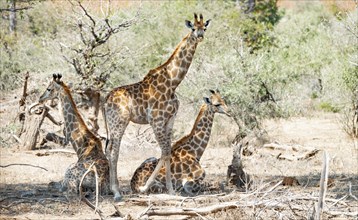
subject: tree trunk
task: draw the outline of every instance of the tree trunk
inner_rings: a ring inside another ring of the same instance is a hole
[[[79,94],[83,96],[85,96],[88,98],[83,98],[83,102],[87,102],[88,110],[88,117],[86,117],[88,120],[87,124],[92,132],[97,135],[98,133],[99,127],[98,122],[98,118],[100,107],[100,101],[101,103],[100,95],[100,91],[95,89],[87,88],[83,91],[80,91]],[[82,102],[78,107],[82,106],[80,105],[86,105]]]
[[[29,72],[26,72],[24,79],[24,83],[23,92],[22,96],[19,102],[19,120],[21,124],[21,128],[18,134],[21,135],[23,131],[24,127],[26,112],[26,99],[28,94],[27,93],[27,88],[29,76]]]
[[[244,167],[243,163],[242,156],[248,157],[252,155],[258,147],[260,147],[269,142],[271,142],[267,132],[264,131],[257,128],[251,129],[250,133],[246,132],[239,132],[233,142],[233,157],[231,165],[228,166],[227,176],[228,180],[227,181],[232,184],[239,188],[243,188],[247,189],[250,188],[251,183],[251,179],[249,175],[244,171]]]
[[[231,165],[228,166],[227,175],[227,182],[234,185],[239,188],[249,188],[250,186],[250,178],[248,174],[247,175],[243,169],[242,158],[242,156],[241,158],[244,143],[245,143],[244,139],[241,140],[241,141],[236,144],[234,144],[233,155],[232,161]]]
[[[48,109],[47,108],[43,106],[39,112],[35,114],[31,114],[27,112],[26,115],[23,129],[22,133],[20,137],[21,143],[20,143],[22,151],[23,150],[33,150],[35,149],[40,129],[44,119],[48,113]]]
[[[15,33],[16,29],[16,0],[10,0],[9,3],[9,7],[10,11],[9,16],[9,22],[10,20],[9,29],[10,33]]]

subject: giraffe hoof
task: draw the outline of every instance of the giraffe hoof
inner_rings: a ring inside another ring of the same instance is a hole
[[[115,193],[114,197],[114,201],[116,202],[120,202],[122,199],[122,195],[121,197],[120,193]]]

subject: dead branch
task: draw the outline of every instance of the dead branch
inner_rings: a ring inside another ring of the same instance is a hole
[[[237,202],[225,202],[227,203],[218,204],[205,207],[195,208],[167,208],[167,207],[163,209],[155,208],[149,209],[145,214],[145,215],[150,216],[162,216],[181,215],[198,216],[198,214],[201,215],[205,215],[218,212],[224,210],[238,208],[238,206]]]
[[[26,114],[26,99],[28,94],[27,93],[28,82],[29,76],[29,72],[26,72],[24,78],[24,83],[22,96],[19,101],[19,111],[18,115],[20,123],[21,123],[21,127],[18,134],[21,135],[23,131],[24,127],[24,125]]]
[[[293,199],[291,200],[307,200],[318,201],[319,197],[309,196],[296,196],[291,198]],[[347,206],[347,203],[346,203],[340,199],[325,198],[325,201],[333,202],[334,203],[338,203],[342,205]]]
[[[282,184],[283,180],[282,180],[277,183],[271,188],[263,194],[261,198],[263,198],[269,193],[273,191],[275,190],[273,189],[275,189]]]
[[[99,209],[98,208],[99,189],[98,176],[98,175],[95,165],[94,167],[95,163],[94,161],[89,167],[85,173],[83,175],[80,182],[79,187],[80,197],[82,201],[83,201],[91,208],[100,216],[101,220],[106,218],[103,214],[103,212]],[[83,195],[82,186],[84,179],[92,170],[95,174],[96,186],[96,204],[95,206]]]
[[[146,213],[154,206],[152,204],[148,206],[144,211],[139,214],[137,219],[139,219],[143,216],[147,214]]]
[[[1,12],[5,11],[14,12],[25,10],[31,9],[34,7],[28,6],[27,7],[17,8],[1,8],[0,11]]]
[[[16,135],[12,135],[13,138],[20,144],[22,144],[22,140],[17,136]]]
[[[48,112],[45,117],[46,117],[53,123],[58,126],[60,126],[64,123],[62,121],[58,121]]]
[[[204,198],[205,200],[209,198],[217,198],[220,202],[220,196],[224,196],[225,194],[226,193],[221,193],[221,194],[205,195],[201,195],[193,197],[187,197],[183,199],[179,205],[179,207],[183,206],[183,205],[185,201],[190,199],[191,200],[195,202],[196,204],[196,199],[199,199]]]
[[[315,218],[316,220],[320,220],[322,216],[324,203],[327,189],[328,178],[329,160],[328,152],[324,151],[323,166],[322,172],[321,174],[320,187],[319,200],[318,200]]]
[[[51,150],[46,150],[45,153],[66,153],[71,154],[75,154],[77,153],[73,151],[75,150],[58,149],[55,149]]]
[[[42,169],[46,171],[48,171],[46,168],[39,166],[29,164],[17,163],[13,163],[15,164],[1,165],[0,166],[1,168],[5,168],[11,166],[28,166]]]
[[[349,184],[349,196],[356,200],[357,202],[358,200],[358,198],[352,194],[352,185],[350,181]]]

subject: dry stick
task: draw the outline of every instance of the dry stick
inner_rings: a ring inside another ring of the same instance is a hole
[[[96,187],[96,207],[95,212],[97,211],[98,207],[99,191],[99,187],[98,178],[99,180],[98,173],[95,165],[93,168],[93,169],[95,173]]]
[[[29,164],[15,163],[14,164],[2,165],[0,165],[1,168],[5,168],[11,166],[28,166],[42,169],[46,171],[48,171],[46,168],[34,165]]]
[[[358,198],[352,194],[352,188],[351,190],[352,186],[351,182],[349,182],[349,196],[350,196],[356,200],[357,202],[358,200]]]
[[[261,198],[261,199],[265,197],[267,194],[271,192],[276,188],[282,184],[283,180],[280,181],[276,184],[270,189],[263,194]]]
[[[153,204],[149,205],[143,212],[141,212],[137,218],[138,219],[139,219],[143,216],[146,215],[146,214],[148,211],[149,210],[153,207]]]
[[[21,123],[21,128],[19,133],[17,134],[21,135],[23,131],[24,127],[26,107],[26,99],[28,95],[27,90],[29,76],[29,72],[26,72],[24,82],[23,93],[21,98],[19,102],[19,112],[20,110],[19,114],[18,112],[19,120]],[[19,143],[21,143],[20,141]]]
[[[328,178],[329,162],[329,156],[327,152],[325,150],[324,152],[323,167],[321,175],[320,185],[320,189],[319,200],[318,200],[315,218],[316,220],[320,220],[322,216],[323,212],[324,201],[327,189]]]
[[[60,149],[54,149],[52,150],[46,150],[45,153],[64,153],[75,154],[77,153],[72,150]]]
[[[297,196],[292,199],[293,200],[318,200],[319,198],[320,197],[306,196]],[[342,199],[337,199],[325,198],[325,201],[329,201],[335,203],[340,203],[342,205],[347,206],[347,204],[343,201],[340,200]]]
[[[98,175],[96,169],[93,169],[94,173],[95,171],[96,183],[96,206],[93,205],[88,199],[83,196],[82,188],[82,184],[84,180],[84,179],[92,170],[93,165],[94,167],[95,162],[93,162],[84,174],[81,179],[79,186],[80,197],[82,201],[84,201],[90,208],[94,209],[95,213],[98,213],[101,219],[104,219],[105,217],[104,215],[103,217],[103,212],[97,207],[98,205]]]
[[[328,209],[332,208],[333,207],[338,203],[348,197],[348,195],[346,195],[344,196],[339,199],[336,200],[338,201],[336,201],[332,204],[330,205]],[[327,199],[324,200],[329,201]]]
[[[17,136],[14,134],[11,136],[20,144],[22,144],[22,140]]]
[[[167,208],[164,210],[155,209],[149,210],[145,213],[149,216],[164,216],[177,215],[181,215],[198,216],[198,214],[203,215],[214,213],[221,211],[225,209],[230,209],[237,208],[238,206],[237,202],[225,202],[227,203],[223,203],[215,205],[205,207],[195,208]]]
[[[191,199],[196,205],[196,201],[195,199],[205,198],[206,199],[212,197],[219,199],[218,197],[220,196],[224,196],[225,194],[226,193],[221,193],[219,194],[205,195],[201,195],[193,197],[185,197],[181,202],[179,205],[179,207],[181,207],[185,201]]]

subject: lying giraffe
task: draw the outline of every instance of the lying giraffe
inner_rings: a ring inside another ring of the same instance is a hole
[[[222,113],[228,115],[228,109],[224,101],[218,91],[210,90],[212,94],[210,98],[204,98],[205,104],[203,104],[196,119],[193,127],[190,133],[179,140],[173,145],[170,162],[171,174],[171,180],[176,190],[183,188],[186,193],[190,195],[201,190],[203,185],[203,180],[205,176],[205,172],[199,163],[202,156],[208,143],[215,113]],[[131,188],[133,192],[139,192],[140,186],[144,185],[153,172],[159,161],[157,158],[152,157],[144,161],[136,170],[131,180]],[[166,181],[166,168],[162,166],[154,183],[150,187],[148,191],[153,193],[166,191],[165,183]]]
[[[177,46],[174,52],[166,62],[158,67],[149,71],[142,81],[137,83],[120,87],[114,89],[107,95],[104,107],[104,116],[107,127],[107,138],[106,155],[110,162],[110,181],[111,189],[114,194],[114,199],[118,201],[121,198],[117,176],[117,166],[119,150],[123,134],[130,121],[139,124],[150,124],[153,129],[156,139],[161,149],[161,159],[158,165],[145,185],[139,189],[143,192],[147,191],[149,187],[153,182],[158,173],[160,168],[165,164],[167,172],[167,178],[166,186],[170,194],[175,194],[170,179],[171,136],[174,120],[179,106],[179,102],[175,93],[176,89],[187,73],[193,58],[198,43],[203,40],[204,34],[211,20],[203,21],[203,17],[200,13],[200,20],[198,20],[198,16],[194,14],[195,19],[194,24],[186,19],[186,26],[192,30]]]
[[[64,119],[64,127],[65,139],[70,141],[78,157],[78,161],[70,166],[66,171],[64,180],[62,182],[60,191],[67,193],[67,197],[70,201],[77,196],[80,182],[83,175],[91,165],[93,163],[98,174],[99,180],[100,190],[103,195],[109,193],[109,163],[103,151],[100,139],[97,137],[89,130],[80,114],[72,97],[70,90],[61,80],[61,74],[53,74],[53,80],[39,99],[40,103],[57,98],[60,100]],[[93,172],[89,173],[83,181],[83,187],[89,189],[95,189],[95,176]]]

